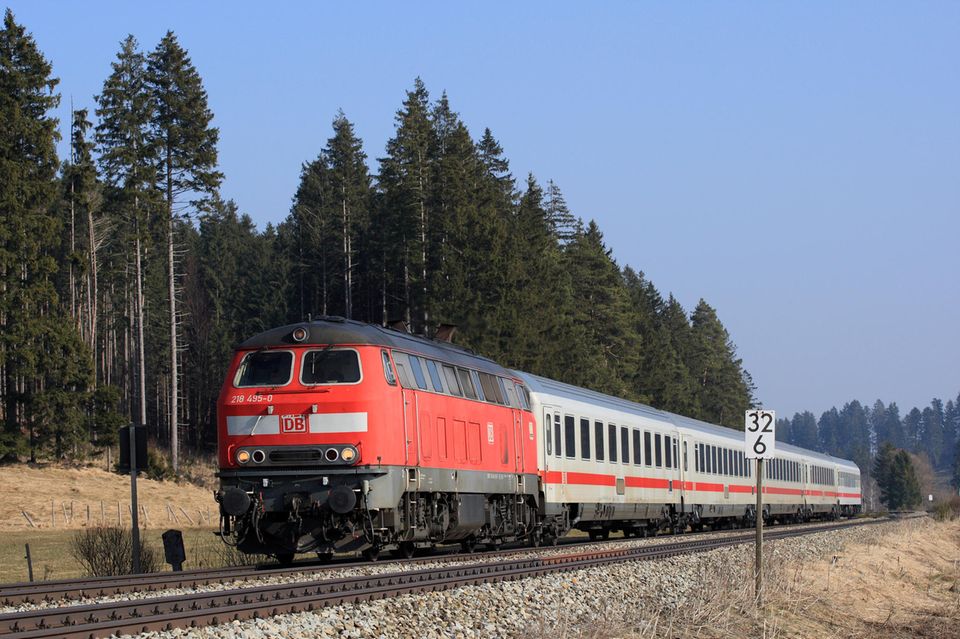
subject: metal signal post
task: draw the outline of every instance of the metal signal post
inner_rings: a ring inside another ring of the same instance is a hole
[[[745,414],[745,458],[756,458],[756,508],[755,512],[756,526],[755,585],[755,600],[758,607],[762,607],[763,557],[763,479],[764,459],[775,457],[775,430],[776,420],[774,411],[760,410],[748,410]]]

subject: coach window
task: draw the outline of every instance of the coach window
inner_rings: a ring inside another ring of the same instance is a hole
[[[729,449],[723,449],[723,463],[722,461],[723,469],[723,475],[730,475],[729,460],[730,453]]]
[[[439,393],[445,393],[442,380],[436,364],[433,360],[426,359],[425,362],[428,373],[435,391]]]
[[[455,369],[451,366],[442,363],[441,368],[443,372],[447,387],[451,394],[457,396],[462,396],[462,392],[461,392]]]
[[[673,467],[678,470],[680,466],[679,451],[679,439],[675,437],[672,442],[673,450]]]
[[[657,433],[654,436],[655,462],[655,466],[659,468],[662,466],[662,438],[661,434]]]
[[[652,457],[653,453],[653,448],[651,435],[650,431],[644,431],[644,455],[645,465],[649,467],[653,466],[653,461]]]
[[[562,439],[560,415],[555,413],[554,418],[554,435],[555,453],[556,457],[561,457],[562,455],[561,451],[562,445],[561,441]]]
[[[381,350],[382,360],[385,378],[388,384],[395,386],[397,382],[387,350]]]
[[[565,440],[564,444],[567,458],[575,458],[575,418],[569,415],[565,415],[564,420]]]
[[[683,449],[683,468],[684,472],[688,472],[688,446],[685,440],[682,445]]]
[[[616,438],[617,428],[615,424],[608,424],[608,434],[610,454],[610,461],[614,463],[618,461],[617,448],[617,442]]]
[[[629,431],[627,427],[621,426],[620,430],[621,450],[621,460],[623,464],[627,464],[630,462],[629,447]]]
[[[413,355],[409,355],[410,367],[417,385],[421,390],[427,390],[428,388],[425,376],[421,365],[421,361],[419,357]]]
[[[642,461],[641,442],[641,435],[639,430],[635,429],[632,430],[633,448],[633,461],[634,465],[641,465]]]
[[[544,419],[543,423],[544,431],[544,439],[546,447],[546,455],[552,455],[552,439],[550,431],[551,429],[551,415],[548,409],[544,414]]]
[[[673,468],[672,457],[672,437],[664,435],[664,451],[665,455],[664,462],[664,466],[668,468]]]
[[[596,458],[599,462],[604,460],[604,424],[600,421],[595,421],[594,424],[596,452]]]
[[[719,474],[718,453],[718,447],[714,446],[711,446],[711,454],[712,458],[711,463],[712,472],[715,474]]]
[[[590,429],[590,420],[588,419],[581,418],[580,423],[580,435],[581,443],[580,441],[581,455],[582,459],[590,459],[590,440],[591,436]]]
[[[700,472],[706,472],[705,461],[705,444],[695,444],[695,456],[698,462],[697,471]]]

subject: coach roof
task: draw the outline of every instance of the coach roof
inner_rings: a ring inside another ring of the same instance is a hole
[[[719,426],[695,419],[667,412],[642,404],[523,372],[513,371],[516,375],[526,382],[532,392],[552,395],[559,398],[584,402],[638,416],[673,424],[677,427],[735,440],[737,444],[743,442],[743,432],[726,427]],[[802,455],[812,459],[834,464],[858,471],[860,470],[853,462],[822,453],[801,448],[778,441],[776,444],[777,450]]]
[[[326,316],[311,321],[292,324],[271,329],[251,337],[238,346],[238,350],[315,345],[372,345],[393,348],[445,362],[501,376],[511,377],[510,372],[500,365],[465,348],[446,342],[413,335],[397,330],[334,316]],[[292,334],[295,328],[305,328],[308,334],[305,340],[298,342],[293,339]]]

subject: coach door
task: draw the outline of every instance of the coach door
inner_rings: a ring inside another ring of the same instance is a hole
[[[561,457],[561,452],[559,448],[561,444],[560,429],[560,415],[559,408],[553,407],[544,407],[543,411],[542,436],[543,445],[540,448],[543,454],[542,463],[541,468],[545,471],[559,468],[559,461]]]

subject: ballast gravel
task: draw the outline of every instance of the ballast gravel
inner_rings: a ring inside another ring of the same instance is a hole
[[[516,561],[534,557],[546,557],[579,552],[580,549],[560,545],[532,549],[528,552],[505,555],[493,553],[478,553],[467,559],[453,560],[438,556],[436,561],[411,563],[404,562],[372,563],[347,568],[325,567],[265,576],[252,576],[190,587],[176,588],[56,601],[41,601],[34,603],[22,603],[11,606],[0,606],[0,614],[34,610],[106,603],[117,601],[127,601],[222,591],[234,589],[304,582],[334,580],[353,577],[372,576],[410,570],[424,570],[436,568],[461,566],[502,561]],[[591,544],[589,550],[623,549],[675,542],[701,536],[716,538],[749,534],[749,530],[740,530],[691,534],[679,537],[663,536],[647,538],[621,539]],[[824,525],[821,522],[790,526],[793,530]]]
[[[136,635],[139,639],[277,639],[301,639],[329,637],[356,639],[369,637],[417,639],[427,637],[471,638],[578,634],[573,630],[596,627],[638,618],[637,610],[677,610],[698,591],[712,586],[704,583],[704,575],[728,574],[733,579],[752,580],[753,545],[744,545],[655,561],[634,561],[507,582],[463,587],[449,591],[407,595],[367,603],[342,605],[307,613],[290,614],[194,629],[180,629]],[[767,542],[768,562],[781,563],[824,556],[840,550],[846,543],[872,541],[898,523],[839,529],[807,536]],[[655,540],[634,540],[632,544],[650,543]]]

